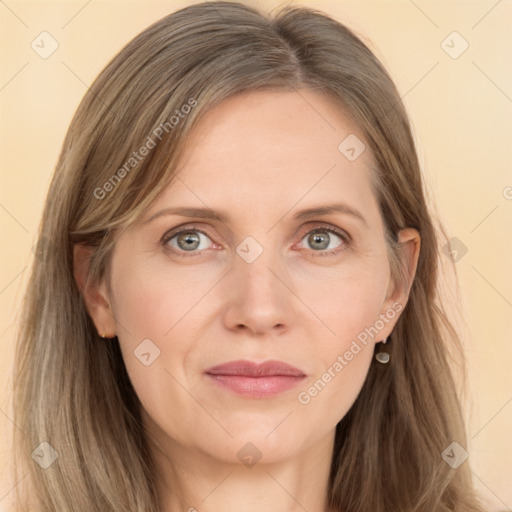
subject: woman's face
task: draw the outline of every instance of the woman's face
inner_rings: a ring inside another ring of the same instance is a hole
[[[144,420],[153,433],[170,450],[183,448],[228,462],[253,461],[273,462],[291,457],[333,439],[335,427],[354,403],[370,367],[375,344],[389,335],[406,300],[403,290],[391,281],[382,218],[370,184],[372,159],[369,148],[364,149],[361,133],[327,99],[309,90],[297,92],[251,92],[232,97],[207,114],[190,139],[178,177],[150,207],[141,222],[123,232],[111,258],[110,292],[103,282],[99,290],[111,307],[111,315],[97,310],[93,316],[99,330],[117,333],[126,367],[143,409]],[[269,361],[283,362],[256,370],[253,365]]]

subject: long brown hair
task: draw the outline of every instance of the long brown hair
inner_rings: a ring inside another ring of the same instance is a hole
[[[89,279],[94,282],[104,276],[118,234],[142,215],[147,207],[174,178],[187,136],[208,111],[233,94],[253,90],[312,89],[329,97],[359,126],[375,158],[375,191],[386,227],[392,271],[398,277],[396,234],[403,227],[414,227],[421,234],[421,249],[415,278],[410,289],[409,300],[391,336],[389,365],[373,364],[358,399],[337,426],[328,495],[330,507],[343,512],[482,511],[472,488],[468,463],[452,468],[441,456],[453,441],[466,448],[465,430],[456,386],[448,362],[448,350],[462,356],[459,340],[444,311],[438,295],[439,240],[444,231],[436,228],[429,208],[408,117],[391,78],[365,43],[344,25],[322,13],[307,7],[284,7],[272,17],[238,2],[205,2],[182,9],[156,22],[132,40],[103,70],[84,97],[69,127],[49,190],[39,231],[39,244],[23,306],[15,361],[14,394],[15,447],[18,477],[28,472],[26,497],[19,491],[20,508],[27,507],[28,494],[39,512],[118,512],[132,510],[157,512],[160,506],[154,483],[155,470],[141,422],[140,403],[128,377],[117,339],[107,343],[99,338],[73,274],[73,244],[87,244],[91,250]]]

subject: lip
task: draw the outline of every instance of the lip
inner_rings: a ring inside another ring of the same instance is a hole
[[[241,395],[253,398],[268,398],[279,394],[294,387],[306,377],[305,373],[299,369],[282,361],[272,360],[261,363],[257,363],[245,360],[237,360],[212,367],[206,370],[205,374],[217,384],[226,389]]]

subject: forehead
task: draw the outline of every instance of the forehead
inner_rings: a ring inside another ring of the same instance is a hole
[[[255,91],[238,94],[226,100],[208,112],[200,121],[186,143],[183,157],[178,169],[179,180],[174,180],[157,201],[157,206],[171,206],[175,203],[226,209],[232,207],[262,215],[269,209],[281,208],[284,212],[300,201],[302,208],[316,203],[318,199],[325,202],[350,201],[364,208],[372,201],[372,192],[370,184],[373,160],[368,146],[353,160],[353,153],[346,153],[346,140],[359,153],[365,145],[360,129],[345,116],[342,110],[328,98],[311,90],[304,89],[297,91]]]

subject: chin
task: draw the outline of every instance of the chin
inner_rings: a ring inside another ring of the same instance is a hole
[[[213,436],[206,436],[198,441],[197,448],[204,453],[208,454],[212,459],[228,464],[243,465],[250,467],[260,463],[265,464],[270,464],[283,462],[297,455],[304,443],[302,439],[291,437],[285,428],[280,434],[276,431],[268,436],[268,432],[248,431],[239,432],[228,428],[233,438],[223,433]]]

